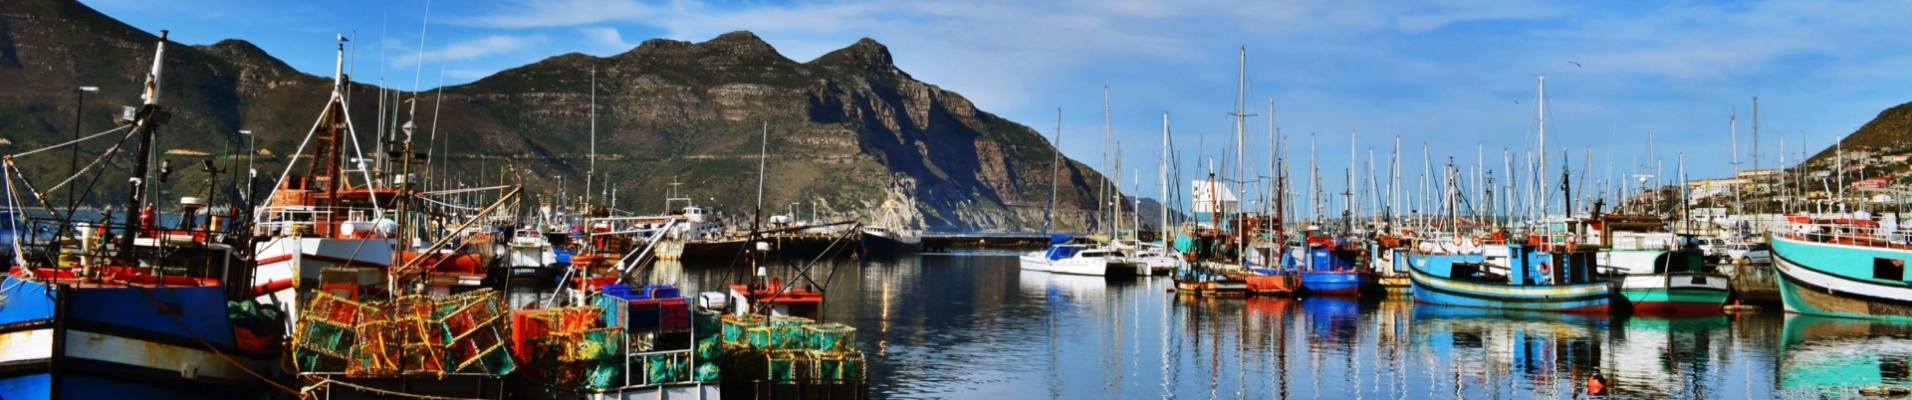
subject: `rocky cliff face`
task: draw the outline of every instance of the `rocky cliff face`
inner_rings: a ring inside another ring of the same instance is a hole
[[[873,220],[884,212],[883,203],[900,204],[909,227],[942,230],[1039,230],[1052,183],[1058,184],[1056,222],[1060,230],[1088,230],[1098,173],[1070,159],[1053,165],[1055,150],[1040,132],[980,110],[962,96],[914,79],[895,65],[886,46],[868,38],[805,63],[788,59],[750,32],[733,32],[699,43],[658,39],[611,57],[564,54],[466,84],[420,94],[416,146],[433,146],[437,161],[424,173],[441,185],[523,183],[534,193],[580,197],[588,190],[593,203],[604,204],[615,190],[616,208],[641,212],[661,212],[670,182],[681,182],[679,196],[741,216],[758,208],[759,153],[765,153],[762,206],[766,214],[793,212],[800,218]],[[71,134],[73,86],[96,85],[103,91],[87,96],[87,133],[110,128],[103,117],[134,101],[156,39],[70,0],[9,0],[0,6],[0,85],[14,89],[0,92],[0,131],[13,143],[0,150],[9,153],[55,143]],[[332,79],[299,73],[247,42],[230,40],[207,46],[169,46],[165,86],[168,105],[177,112],[160,146],[224,155],[231,145],[246,146],[240,128],[259,133],[259,146],[275,154],[291,154],[318,114]],[[378,119],[376,89],[360,85],[353,88],[353,119],[363,144],[372,146]],[[34,172],[65,171],[65,157],[25,160]],[[593,69],[596,81],[596,175],[585,177],[591,168]],[[284,158],[260,157],[262,176],[275,175]],[[172,191],[191,192],[204,184],[177,178]],[[108,204],[116,197],[94,198],[94,204]],[[386,120],[414,118],[386,113]],[[95,153],[109,145],[86,146]]]

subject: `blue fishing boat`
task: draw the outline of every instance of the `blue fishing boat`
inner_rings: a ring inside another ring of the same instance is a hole
[[[1771,237],[1772,257],[1782,301],[1787,312],[1837,317],[1912,320],[1912,286],[1905,271],[1907,261],[1912,259],[1912,247],[1880,235],[1878,223],[1867,218],[1816,219],[1800,216],[1792,216],[1793,232],[1806,232]]]
[[[151,212],[134,217],[131,206],[116,233],[90,227],[73,231],[73,217],[51,210],[65,240],[7,244],[33,254],[58,256],[8,259],[9,270],[0,280],[0,399],[265,398],[277,380],[278,340],[284,325],[283,314],[267,311],[249,300],[251,264],[235,248],[246,241],[243,228],[227,231],[211,218],[201,225],[192,211],[205,207],[204,199],[182,198],[180,203],[188,212],[177,226],[161,227]],[[144,101],[131,122],[131,135],[138,137],[138,151],[125,152],[133,158],[132,176],[148,177],[148,161],[157,127],[167,121],[167,112],[159,103],[159,83],[165,59],[166,31],[160,31],[155,60],[145,86]],[[8,198],[38,197],[13,165],[7,162],[5,184]],[[146,179],[133,179],[127,204],[152,204],[144,196]],[[156,180],[165,181],[163,166]]]
[[[1293,259],[1288,261],[1293,266],[1302,288],[1307,294],[1330,296],[1357,296],[1377,284],[1376,277],[1366,264],[1365,248],[1344,238],[1326,235],[1315,229],[1310,229],[1304,242],[1305,246],[1301,254],[1288,253]]]
[[[1505,265],[1489,264],[1482,255],[1446,255],[1407,253],[1415,300],[1424,303],[1468,307],[1596,314],[1608,314],[1615,293],[1614,282],[1597,273],[1594,253],[1590,248],[1565,243],[1548,244],[1545,239],[1537,239],[1529,243],[1506,244],[1510,255]]]

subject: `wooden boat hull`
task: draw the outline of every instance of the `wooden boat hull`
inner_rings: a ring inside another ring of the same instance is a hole
[[[1795,313],[1839,317],[1912,320],[1912,287],[1905,282],[1904,261],[1912,258],[1912,251],[1896,249],[1813,242],[1776,237],[1772,239],[1777,284],[1786,310]]]
[[[1372,275],[1362,271],[1299,271],[1297,273],[1302,288],[1311,295],[1334,296],[1358,296],[1372,281]]]
[[[1671,275],[1639,275],[1626,277],[1622,282],[1621,295],[1628,300],[1635,314],[1684,315],[1717,314],[1731,294],[1728,277],[1716,274],[1676,273]]]
[[[1613,296],[1613,282],[1601,281],[1577,284],[1521,286],[1457,280],[1436,276],[1422,271],[1418,268],[1410,268],[1410,277],[1413,282],[1413,294],[1416,302],[1463,307],[1596,314],[1605,314],[1609,312]]]
[[[141,287],[62,283],[56,287],[40,280],[24,280],[10,274],[0,278],[0,345],[0,398],[251,398],[270,389],[246,370],[276,376],[278,332],[254,332],[238,325],[228,314],[226,288],[216,285]]]
[[[1274,275],[1246,275],[1235,277],[1243,282],[1247,291],[1257,294],[1274,295],[1287,295],[1295,293],[1302,288],[1295,275],[1281,274]]]

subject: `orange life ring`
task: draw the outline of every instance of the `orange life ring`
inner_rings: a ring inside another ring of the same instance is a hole
[[[1551,276],[1551,268],[1550,263],[1542,262],[1538,267],[1539,273],[1544,276]]]

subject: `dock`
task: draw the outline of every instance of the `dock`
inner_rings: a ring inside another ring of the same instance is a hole
[[[921,236],[925,252],[943,252],[952,249],[1005,249],[1028,250],[1039,249],[1048,245],[1049,236],[1038,233],[926,233]]]

